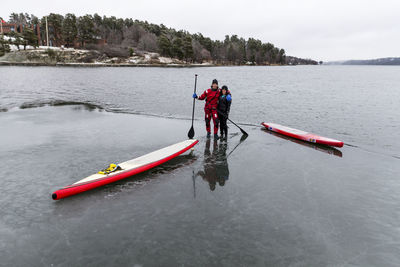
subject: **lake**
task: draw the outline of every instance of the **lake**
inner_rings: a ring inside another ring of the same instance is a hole
[[[174,68],[87,68],[53,67],[0,67],[0,159],[3,166],[0,178],[0,260],[6,266],[327,266],[400,266],[400,119],[400,66],[317,66]],[[226,143],[207,139],[205,135],[203,102],[196,101],[195,137],[200,141],[194,150],[140,175],[75,196],[58,201],[51,200],[51,192],[107,167],[108,163],[122,162],[186,139],[190,123],[195,72],[199,75],[197,93],[204,91],[215,77],[231,90],[233,99],[230,117],[250,134],[245,140],[234,125],[229,124],[229,138]],[[259,123],[264,121],[273,122],[344,141],[344,148],[334,149],[285,138],[263,130]]]

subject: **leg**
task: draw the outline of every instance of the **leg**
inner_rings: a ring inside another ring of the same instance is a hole
[[[219,122],[218,115],[216,110],[212,110],[212,116],[214,127],[214,135],[217,135],[218,133]]]
[[[226,137],[227,135],[227,120],[226,118],[222,118],[221,121],[221,126],[220,124],[221,130],[223,132]]]
[[[223,122],[223,117],[219,115],[220,129],[220,133],[221,139],[224,133]]]
[[[205,112],[205,116],[206,130],[209,135],[211,133],[211,129],[210,125],[211,127],[210,123],[212,114],[210,112],[206,111]]]

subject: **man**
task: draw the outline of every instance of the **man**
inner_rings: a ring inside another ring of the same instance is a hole
[[[197,98],[200,100],[204,100],[206,101],[204,110],[205,112],[205,120],[206,124],[207,138],[210,138],[211,134],[211,119],[213,120],[214,128],[214,138],[218,140],[218,127],[219,121],[217,111],[217,109],[219,97],[221,93],[220,89],[218,87],[218,82],[215,78],[212,82],[211,88],[208,89],[204,91],[202,95],[198,97],[196,93],[193,94],[193,98]]]

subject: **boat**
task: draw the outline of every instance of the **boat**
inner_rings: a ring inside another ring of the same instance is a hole
[[[72,184],[62,188],[52,193],[52,199],[57,200],[81,193],[92,189],[118,181],[143,172],[162,164],[176,157],[194,147],[199,141],[195,139],[190,139],[169,146],[128,161],[117,164],[111,164],[105,169],[89,176]]]

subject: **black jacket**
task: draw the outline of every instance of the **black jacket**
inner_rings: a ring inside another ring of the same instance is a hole
[[[229,111],[230,111],[231,101],[227,101],[226,96],[228,95],[221,95],[219,98],[218,105],[217,109],[224,115],[228,115]]]

